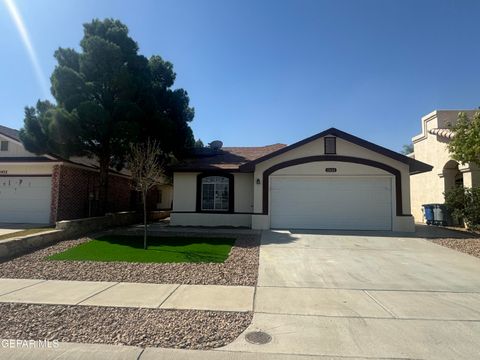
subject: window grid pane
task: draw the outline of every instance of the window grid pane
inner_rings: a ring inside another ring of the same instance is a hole
[[[229,207],[229,179],[225,177],[219,176],[210,176],[202,179],[201,210],[211,210],[228,211]]]
[[[1,141],[0,144],[0,151],[8,151],[8,147],[9,143],[8,141]]]
[[[214,184],[203,184],[202,187],[202,209],[205,210],[214,210]]]
[[[216,184],[215,187],[215,209],[218,210],[228,210],[228,185],[226,184]]]

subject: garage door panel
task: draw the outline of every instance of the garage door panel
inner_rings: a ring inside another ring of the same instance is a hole
[[[49,223],[50,219],[51,187],[51,177],[21,177],[0,177],[0,222],[25,223]]]
[[[392,203],[391,178],[384,177],[271,177],[271,228],[332,229],[383,230],[391,230]]]
[[[22,223],[43,224],[49,224],[50,216],[49,212],[29,211],[21,211],[11,211],[0,218],[0,222],[11,223]]]

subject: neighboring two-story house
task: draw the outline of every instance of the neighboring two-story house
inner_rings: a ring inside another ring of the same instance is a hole
[[[447,147],[448,142],[455,135],[449,128],[449,124],[454,124],[457,120],[459,112],[465,112],[470,117],[479,110],[436,110],[422,117],[422,132],[418,135],[412,138],[414,148],[414,152],[409,156],[415,159],[429,164],[433,166],[433,170],[429,172],[418,173],[410,176],[411,202],[412,215],[413,214],[416,222],[424,222],[422,208],[422,204],[439,203],[444,203],[444,192],[457,185],[462,185],[467,187],[480,186],[480,168],[474,164],[460,164],[452,159]]]

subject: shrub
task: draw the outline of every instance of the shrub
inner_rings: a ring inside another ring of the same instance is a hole
[[[457,187],[444,193],[445,197],[445,203],[447,207],[452,213],[454,217],[462,218],[469,229],[475,230],[480,228],[480,187],[469,188],[461,187]]]

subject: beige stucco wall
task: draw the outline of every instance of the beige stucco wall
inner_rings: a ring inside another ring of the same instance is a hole
[[[350,156],[367,159],[380,162],[399,170],[402,176],[402,202],[404,214],[410,214],[410,190],[409,169],[408,165],[339,138],[337,138],[337,155]],[[286,168],[273,173],[271,176],[292,173],[298,169],[303,175],[310,174],[315,175],[319,173],[326,176],[325,167],[336,167],[338,171],[330,176],[339,176],[358,175],[363,173],[367,175],[383,175],[389,173],[379,169],[359,164],[355,164],[340,162],[320,162],[297,165],[291,168]],[[261,163],[256,166],[254,176],[254,180],[259,179],[263,182],[263,172],[272,166],[285,161],[309,156],[324,155],[324,139],[321,138]],[[393,224],[394,231],[412,231],[413,221],[403,219],[398,219],[394,215]],[[262,185],[255,184],[254,189],[254,212],[258,213],[262,212],[262,197],[263,189]],[[253,224],[261,228],[270,228],[270,223],[269,216],[263,216],[259,215],[253,220]],[[394,210],[397,205],[393,195],[392,206]],[[395,184],[393,184],[392,191],[395,189]]]
[[[0,176],[3,175],[48,175],[52,174],[54,164],[39,164],[31,163],[27,165],[23,164],[16,164],[0,163]]]
[[[0,157],[32,157],[32,162],[24,162],[15,164],[7,162],[0,163],[0,175],[45,175],[52,174],[54,163],[37,163],[33,160],[38,156],[25,150],[22,144],[7,137],[0,134],[0,141],[9,141],[8,151],[0,151]]]
[[[158,186],[158,190],[162,192],[161,202],[157,203],[157,209],[161,209],[162,210],[171,208],[173,199],[173,186],[169,184],[164,184],[166,185],[160,185]]]
[[[234,205],[234,212],[244,212],[251,213],[253,210],[253,173],[235,173],[234,176],[235,198]]]
[[[342,162],[327,161],[323,162],[316,162],[297,165],[281,169],[273,173],[271,176],[276,176],[295,175],[306,176],[310,175],[335,177],[342,176],[360,176],[358,175],[367,176],[384,175],[393,177],[393,175],[384,170],[360,164],[348,163]],[[334,173],[326,173],[324,168],[332,168],[333,166],[338,171]]]
[[[422,132],[418,135],[412,138],[414,149],[414,155],[415,159],[426,163],[433,166],[433,171],[410,176],[412,207],[412,213],[416,222],[423,222],[422,205],[430,203],[444,203],[444,198],[445,180],[442,174],[445,164],[452,159],[447,148],[448,140],[442,137],[428,133],[428,130],[436,128],[447,128],[449,124],[455,124],[458,114],[461,110],[443,110],[432,112],[421,118],[422,128]],[[465,111],[469,116],[473,115],[476,111]],[[468,181],[464,185],[469,186]],[[464,180],[469,178],[464,176]]]
[[[173,211],[196,211],[196,184],[198,172],[192,173],[174,173]]]
[[[228,213],[224,214],[194,213],[180,213],[183,211],[194,212],[196,209],[196,202],[197,178],[198,172],[190,173],[174,173],[173,211],[171,215],[171,224],[175,226],[223,226],[246,227],[251,227],[251,214],[232,214]],[[252,180],[252,174],[246,174],[234,173],[234,186],[235,196],[234,203],[235,207],[234,212],[250,212],[253,207]]]
[[[7,137],[0,134],[0,141],[8,141],[9,143],[8,147],[9,147],[8,151],[0,151],[0,157],[34,157],[38,156],[36,155],[25,150],[25,149],[22,144],[19,143]]]
[[[175,226],[221,226],[244,227],[251,227],[252,225],[251,220],[252,216],[248,214],[224,214],[192,213],[177,213],[173,212],[171,215],[171,224]]]
[[[196,211],[197,176],[199,172],[188,172],[184,173],[174,173],[174,185],[173,200],[174,202],[173,211]],[[253,209],[253,173],[233,173],[234,177],[234,212],[245,212],[250,213]]]

